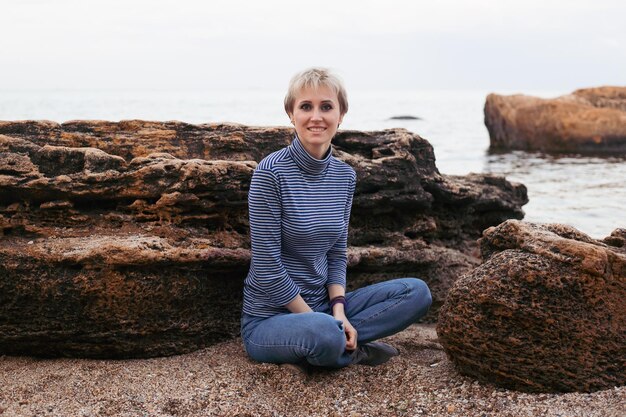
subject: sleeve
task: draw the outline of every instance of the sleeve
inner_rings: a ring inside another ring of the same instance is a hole
[[[351,209],[356,182],[356,177],[354,171],[348,189],[348,194],[344,214],[344,226],[341,234],[339,238],[327,253],[328,271],[328,275],[327,286],[333,284],[338,284],[346,287],[347,253],[347,241],[349,222]]]
[[[256,169],[253,174],[248,197],[252,258],[251,262],[254,273],[251,274],[252,284],[267,294],[275,306],[284,306],[294,299],[300,292],[299,288],[290,277],[281,260],[281,199],[278,181],[272,171]]]

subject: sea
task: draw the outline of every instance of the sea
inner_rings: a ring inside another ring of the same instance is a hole
[[[597,239],[607,236],[617,227],[626,228],[626,156],[611,156],[601,157],[572,154],[560,155],[518,151],[494,154],[489,152],[489,136],[485,126],[483,108],[488,91],[468,90],[426,90],[422,91],[400,90],[349,91],[350,108],[340,128],[371,131],[394,128],[403,128],[420,135],[433,145],[438,169],[443,174],[464,175],[471,172],[503,175],[510,181],[524,183],[528,189],[529,203],[524,206],[525,221],[568,224]],[[165,121],[176,120],[191,123],[231,122],[259,126],[287,126],[290,122],[283,109],[284,91],[254,90],[197,90],[192,91],[140,90],[0,90],[0,120],[50,120],[58,122],[81,119],[114,121],[136,119]],[[500,94],[522,93],[542,97],[554,97],[568,93],[561,91],[493,91]],[[411,116],[416,119],[396,120],[396,116]]]

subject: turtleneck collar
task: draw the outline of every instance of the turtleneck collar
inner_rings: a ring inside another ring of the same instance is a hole
[[[329,165],[332,158],[332,144],[323,158],[319,160],[311,156],[306,150],[296,134],[289,148],[290,153],[295,162],[304,173],[312,175],[318,175],[324,172]]]

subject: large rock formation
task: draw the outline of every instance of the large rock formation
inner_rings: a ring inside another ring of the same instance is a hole
[[[505,387],[527,391],[592,391],[626,384],[626,248],[626,229],[619,229],[603,241],[596,241],[569,226],[555,224],[542,226],[511,220],[485,231],[481,243],[485,263],[457,281],[451,290],[440,312],[437,330],[442,345],[461,373]]]
[[[573,94],[551,99],[544,99],[522,95],[506,96],[491,94],[487,97],[484,111],[485,115],[485,123],[489,132],[492,151],[513,150],[535,150],[547,152],[568,153],[626,154],[626,87],[600,87],[576,90]]]
[[[0,122],[0,335],[0,354],[72,355],[96,357],[152,356],[186,352],[237,334],[243,281],[250,260],[248,228],[247,195],[251,174],[260,158],[290,143],[292,132],[286,128],[261,128],[219,124],[194,125],[178,122],[123,121],[118,123],[99,121],[64,122]],[[525,187],[492,175],[446,176],[438,174],[431,144],[418,136],[401,129],[376,132],[343,131],[335,139],[335,155],[355,168],[358,178],[352,213],[349,243],[349,283],[352,288],[396,276],[419,276],[427,280],[439,305],[455,279],[479,263],[476,240],[483,229],[511,218],[522,218],[521,206],[527,202]]]

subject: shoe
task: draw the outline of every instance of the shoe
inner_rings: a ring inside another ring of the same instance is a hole
[[[355,351],[354,355],[353,364],[358,364],[372,366],[376,366],[384,363],[393,357],[399,355],[399,351],[394,347],[382,342],[372,342],[361,345],[359,345]]]

